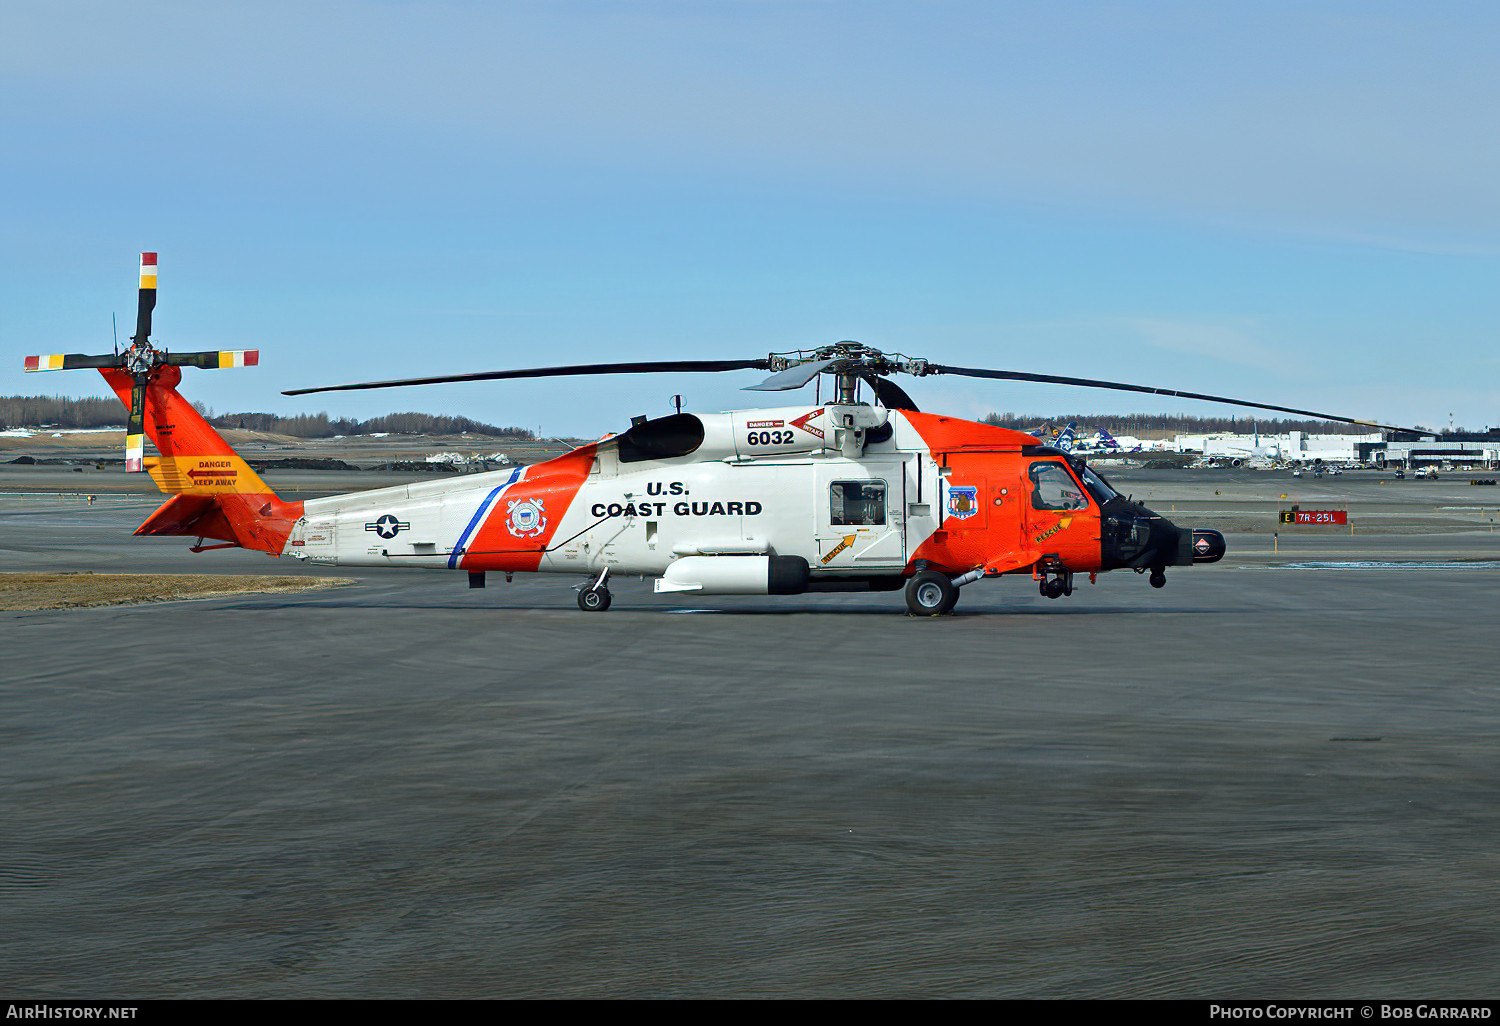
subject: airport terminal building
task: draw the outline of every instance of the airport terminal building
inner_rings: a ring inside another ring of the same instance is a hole
[[[1438,436],[1393,435],[1391,439],[1357,445],[1357,460],[1378,467],[1394,466],[1405,469],[1442,464],[1490,469],[1500,466],[1500,428],[1481,433],[1453,433]]]
[[[1333,465],[1364,464],[1380,468],[1389,466],[1406,469],[1445,464],[1487,469],[1500,468],[1500,428],[1478,433],[1455,432],[1438,435],[1419,435],[1411,433],[1311,434],[1299,431],[1276,434],[1177,434],[1172,446],[1180,452],[1200,452],[1205,459],[1238,464],[1328,464]]]
[[[1251,461],[1258,460],[1293,463],[1317,463],[1343,464],[1361,461],[1357,451],[1361,445],[1384,445],[1381,432],[1354,434],[1311,434],[1300,431],[1291,431],[1283,434],[1243,434],[1221,433],[1176,436],[1175,445],[1179,451],[1199,451],[1206,459]]]

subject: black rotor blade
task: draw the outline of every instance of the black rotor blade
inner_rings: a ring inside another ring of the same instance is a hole
[[[131,401],[131,408],[127,424],[126,441],[126,472],[143,472],[144,410],[146,391],[149,378],[148,374],[139,374],[134,377]]]
[[[339,390],[355,390],[428,384],[540,377],[632,373],[690,372],[716,372],[749,369],[770,369],[770,362],[765,359],[751,360],[634,362],[580,365],[499,371],[358,383],[283,391],[284,396]]]
[[[210,351],[183,353],[169,352],[160,354],[160,363],[176,366],[189,366],[204,369],[217,369],[229,367],[246,367],[259,365],[259,350],[237,350],[219,351]]]
[[[138,311],[136,333],[133,339],[136,343],[145,343],[149,338],[152,326],[152,313],[156,303],[157,253],[141,253],[140,282],[138,293]]]
[[[1254,402],[1213,395],[1100,380],[1054,375],[937,365],[929,365],[928,372],[984,378],[1038,382],[1128,391],[1193,399],[1285,413],[1394,431],[1421,433],[1418,429],[1381,424],[1376,422],[1315,411]]]
[[[918,407],[906,392],[893,382],[880,376],[871,374],[861,374],[860,376],[874,391],[878,402],[887,409],[919,412]]]
[[[826,369],[836,363],[835,358],[793,365],[774,374],[755,385],[747,386],[744,390],[763,390],[768,391],[797,389],[802,387]]]
[[[220,365],[220,353],[216,351],[186,353],[168,352],[162,361],[168,365],[181,366],[188,366],[206,369],[217,369]]]

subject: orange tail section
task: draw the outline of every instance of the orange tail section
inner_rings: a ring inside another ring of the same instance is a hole
[[[225,543],[279,555],[294,524],[302,516],[302,503],[284,503],[176,390],[182,374],[176,366],[163,366],[154,371],[146,392],[144,430],[159,450],[160,458],[145,460],[145,467],[162,491],[172,496],[134,532],[138,535],[177,535],[216,539]],[[129,373],[112,367],[99,370],[126,407],[130,407],[133,379]]]

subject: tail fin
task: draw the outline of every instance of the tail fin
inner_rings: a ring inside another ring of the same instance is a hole
[[[182,375],[176,367],[162,367],[154,374],[146,390],[144,429],[161,454],[159,459],[146,461],[146,468],[163,492],[198,495],[235,494],[273,495],[272,491],[246,463],[175,389]],[[112,368],[101,368],[101,372],[124,404],[130,405],[133,382],[130,373]]]
[[[1055,446],[1065,453],[1071,452],[1074,447],[1076,438],[1076,422],[1070,422],[1059,434]]]
[[[1106,430],[1101,427],[1098,431],[1098,442],[1101,447],[1108,449],[1120,449],[1118,441]]]
[[[163,366],[154,371],[145,393],[144,430],[159,450],[160,458],[145,460],[145,467],[162,491],[173,496],[134,532],[139,535],[178,535],[217,539],[229,544],[280,554],[293,525],[302,515],[302,503],[284,503],[176,389],[182,374],[176,366]],[[130,406],[134,380],[129,373],[112,367],[99,370],[125,405]]]

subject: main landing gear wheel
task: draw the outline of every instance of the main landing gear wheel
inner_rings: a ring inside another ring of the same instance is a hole
[[[602,588],[586,588],[579,591],[577,600],[580,610],[587,612],[602,612],[609,609],[612,601],[612,596],[609,589]]]
[[[958,600],[959,590],[946,574],[929,570],[917,573],[909,581],[905,590],[905,597],[908,608],[912,615],[923,616],[938,616],[950,612]]]

